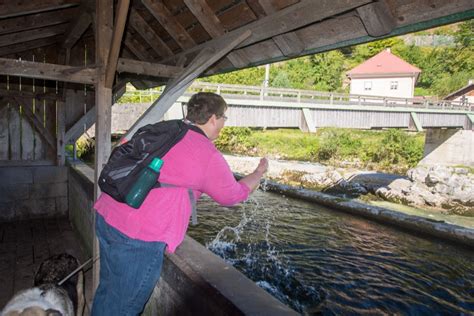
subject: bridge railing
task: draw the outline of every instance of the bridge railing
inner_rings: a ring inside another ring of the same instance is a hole
[[[276,101],[298,103],[325,104],[370,106],[405,107],[461,110],[474,111],[474,104],[466,102],[442,100],[437,100],[426,98],[405,98],[374,96],[366,95],[347,94],[332,92],[279,88],[254,86],[223,84],[200,82],[196,82],[188,89],[187,94],[190,94],[202,91],[213,92],[221,95],[227,98],[240,98],[264,101]],[[149,90],[145,91],[126,92],[125,97],[138,94],[139,98],[139,102],[152,102],[160,95],[162,90]]]

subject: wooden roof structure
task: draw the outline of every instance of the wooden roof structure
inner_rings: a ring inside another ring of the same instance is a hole
[[[111,152],[111,107],[115,98],[123,94],[127,81],[142,89],[166,83],[166,88],[160,97],[129,131],[125,139],[139,127],[158,120],[197,77],[204,76],[330,50],[473,18],[474,14],[474,0],[207,0],[0,0],[0,163],[24,165],[50,163],[61,165],[65,162],[65,145],[74,141],[95,122],[95,198],[98,193],[98,177]],[[96,283],[98,270],[94,268],[94,279]],[[93,253],[98,253],[96,241]]]
[[[6,146],[0,134],[0,160],[52,160],[62,165],[64,158],[64,145],[76,140],[86,127],[96,123],[96,147],[101,151],[95,156],[99,163],[105,161],[110,150],[110,109],[114,99],[122,94],[128,81],[140,89],[166,84],[165,92],[130,132],[147,123],[157,121],[195,78],[315,53],[473,18],[474,4],[472,0],[210,0],[0,0],[0,126],[7,125],[9,141]],[[31,130],[35,136],[31,144],[13,142],[15,133],[15,124],[23,126],[26,121],[30,127],[22,127],[18,137],[23,138]],[[41,150],[36,147],[43,143]]]

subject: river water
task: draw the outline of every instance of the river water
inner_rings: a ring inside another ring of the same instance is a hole
[[[474,314],[474,251],[437,240],[424,238],[354,216],[328,209],[322,206],[266,192],[256,191],[246,203],[231,208],[221,207],[205,196],[198,204],[199,225],[190,228],[188,234],[242,272],[273,296],[302,314],[345,315],[359,314],[450,315]]]

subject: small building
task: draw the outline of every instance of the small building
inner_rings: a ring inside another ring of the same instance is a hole
[[[469,80],[467,85],[445,97],[445,100],[453,101],[458,102],[461,104],[466,105],[469,103],[474,103],[474,79],[470,79],[472,80]]]
[[[388,48],[347,72],[347,76],[351,79],[350,88],[350,94],[408,98],[413,98],[414,94],[414,87],[422,70],[393,55]]]

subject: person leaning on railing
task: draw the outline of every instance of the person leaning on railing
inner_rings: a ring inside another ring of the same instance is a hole
[[[192,96],[187,106],[186,122],[198,126],[198,130],[189,130],[182,140],[175,145],[163,158],[164,163],[161,169],[160,182],[174,186],[152,189],[138,210],[130,207],[126,204],[118,202],[103,192],[94,206],[97,211],[96,230],[100,246],[100,276],[99,285],[95,295],[91,315],[136,315],[142,312],[145,304],[149,298],[160,276],[164,251],[173,252],[183,241],[188,225],[192,209],[188,188],[196,201],[204,192],[221,205],[234,205],[247,199],[250,193],[258,187],[261,179],[268,167],[268,161],[263,157],[255,170],[237,182],[223,156],[211,142],[217,138],[227,119],[225,112],[228,106],[222,97],[214,93],[202,92]]]

